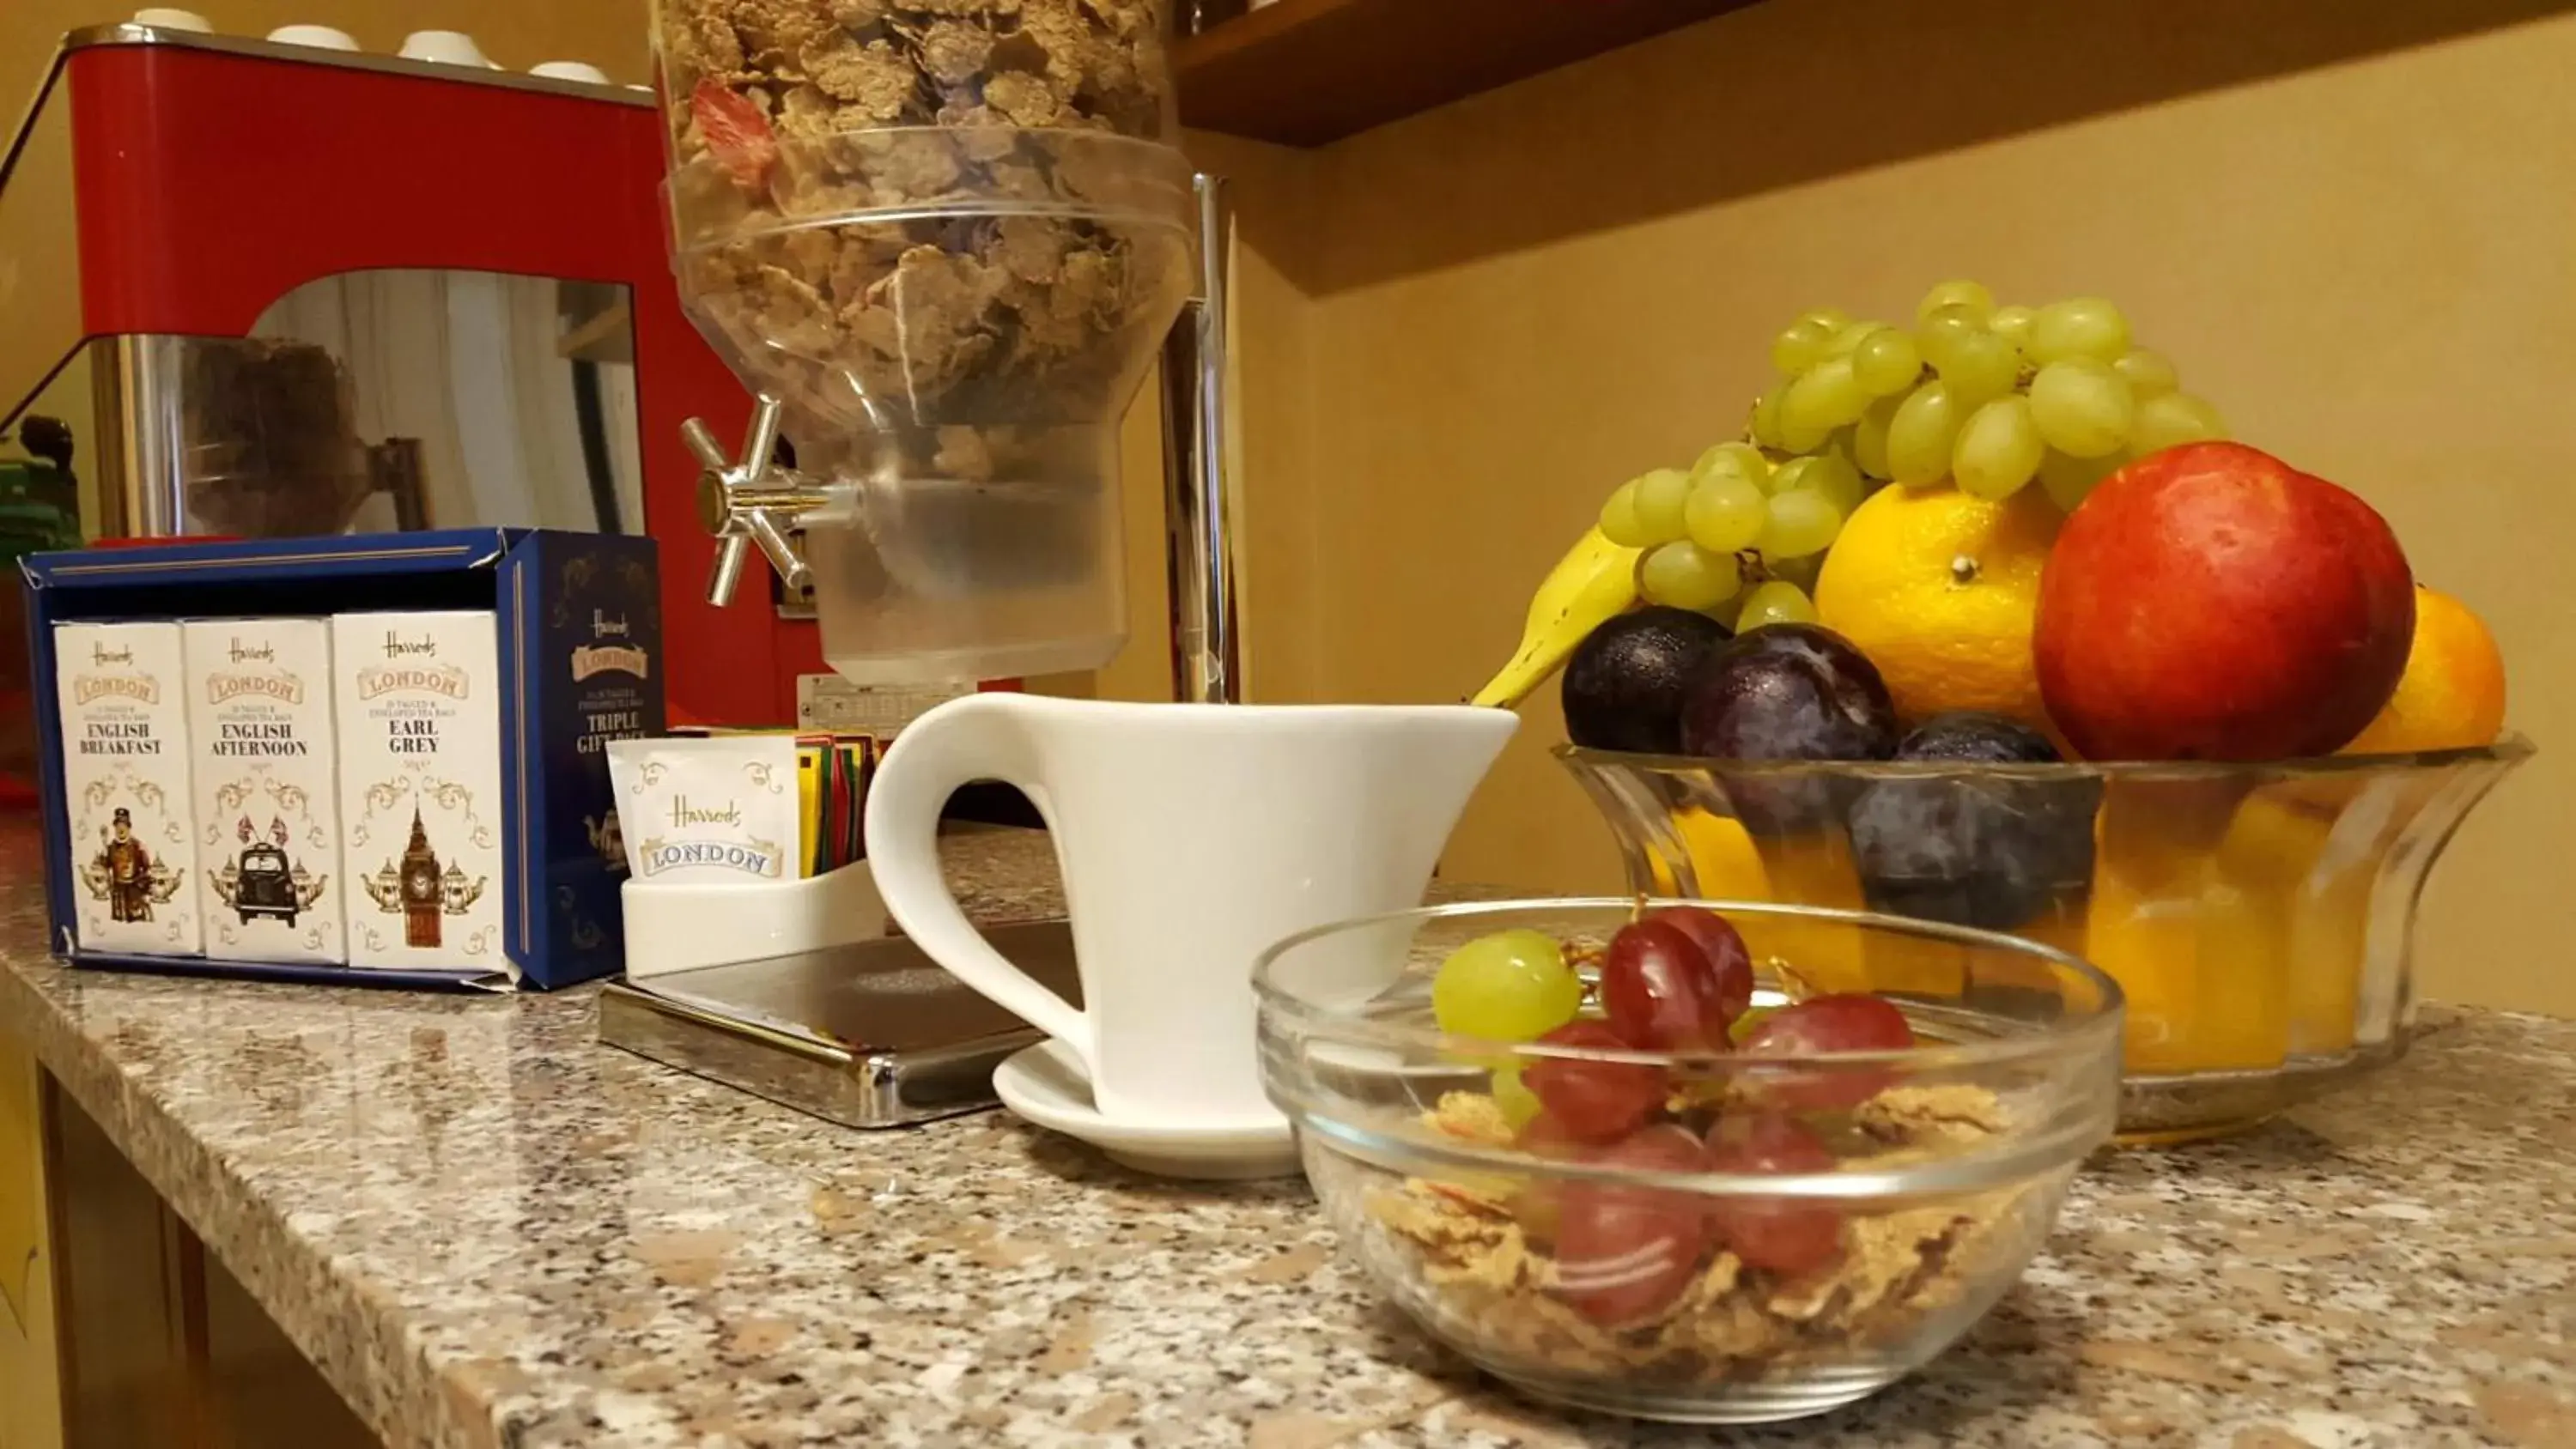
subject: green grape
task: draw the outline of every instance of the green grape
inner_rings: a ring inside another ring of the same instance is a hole
[[[1829,553],[1821,552],[1800,558],[1766,561],[1763,570],[1770,580],[1788,583],[1811,596],[1825,560],[1829,557]]]
[[[1784,422],[1781,434],[1781,446],[1783,451],[1802,454],[1821,447],[1830,433],[1830,428],[1809,430],[1789,426]]]
[[[1944,383],[1935,380],[1918,387],[1898,408],[1887,427],[1886,456],[1894,482],[1918,488],[1936,483],[1949,475],[1954,442],[1966,413],[1951,398]]]
[[[2118,374],[2128,382],[2136,399],[2143,399],[2176,391],[2179,386],[2178,368],[2163,354],[2148,349],[2134,349],[2121,355],[2113,365]]]
[[[1505,1123],[1516,1132],[1527,1125],[1543,1111],[1543,1102],[1523,1083],[1521,1066],[1495,1067],[1491,1073],[1490,1094]]]
[[[1762,567],[1762,571],[1783,584],[1794,584],[1803,595],[1816,598],[1816,574],[1824,574],[1824,562],[1830,553],[1810,553],[1804,558],[1780,558]]]
[[[1857,507],[1864,494],[1862,475],[1851,460],[1835,452],[1808,457],[1797,488],[1819,494],[1833,504],[1839,515],[1846,517]]]
[[[1988,330],[1958,335],[1950,344],[1948,360],[1939,367],[1941,380],[1947,385],[1950,395],[1963,409],[1971,410],[2014,389],[2019,378],[2020,356],[2008,341]]]
[[[1765,448],[1779,448],[1783,446],[1778,417],[1780,402],[1787,388],[1784,384],[1763,393],[1757,399],[1751,412],[1748,428],[1753,443]]]
[[[1890,423],[1902,404],[1902,397],[1892,395],[1875,400],[1852,431],[1852,448],[1855,467],[1867,478],[1884,480],[1892,477],[1888,446]]]
[[[1768,500],[1766,521],[1755,545],[1767,559],[1795,559],[1826,550],[1842,527],[1843,515],[1825,495],[1808,487],[1793,491],[1775,494]]]
[[[1938,370],[1944,368],[1954,355],[1960,339],[1981,334],[1987,329],[1965,308],[1953,305],[1937,309],[1919,323],[1914,333],[1921,360]]]
[[[2227,438],[2228,432],[2223,418],[2210,403],[2191,394],[2174,392],[2143,399],[2137,406],[2129,443],[2130,456],[2141,456],[2183,443]]]
[[[1836,331],[1826,351],[1828,357],[1849,357],[1871,335],[1886,328],[1886,323],[1864,320],[1851,323]]]
[[[1753,546],[1767,515],[1766,495],[1759,485],[1731,472],[1720,472],[1695,485],[1686,507],[1686,528],[1690,540],[1704,550],[1728,555]]]
[[[1692,489],[1688,474],[1677,469],[1665,468],[1654,470],[1634,480],[1635,493],[1634,514],[1645,544],[1632,546],[1647,546],[1679,540],[1687,535],[1685,512]]]
[[[1770,355],[1772,365],[1782,376],[1794,378],[1825,356],[1834,331],[1802,318],[1782,331],[1773,342]]]
[[[1711,551],[1688,539],[1660,545],[1644,555],[1638,574],[1639,591],[1648,602],[1691,610],[1706,610],[1734,594],[1740,586],[1740,570],[1732,552]]]
[[[1973,496],[1995,502],[2007,498],[2031,481],[2047,449],[2032,418],[2029,400],[2016,394],[1988,402],[1976,410],[1961,429],[1953,449],[1952,476],[1961,490]]]
[[[2026,306],[2012,305],[1996,309],[1986,321],[1989,329],[2013,344],[2018,349],[2027,350],[2029,333],[2035,314],[2033,309]]]
[[[2047,365],[2036,374],[2029,389],[2030,414],[2047,446],[2074,457],[2093,458],[2116,453],[2126,440],[2133,424],[2135,404],[2128,384],[2109,366],[2089,358],[2071,358]]]
[[[1792,452],[1809,452],[1834,430],[1855,421],[1869,400],[1854,377],[1852,362],[1847,358],[1827,358],[1790,383],[1780,409],[1781,430]]]
[[[1648,540],[1644,529],[1636,514],[1637,481],[1633,480],[1615,489],[1602,508],[1598,522],[1599,529],[1611,542],[1622,547],[1643,547]]]
[[[2129,348],[2130,329],[2124,316],[2114,304],[2099,297],[2082,297],[2053,302],[2039,309],[2031,322],[2028,350],[2033,362],[2043,365],[2073,357],[2089,357],[2109,364]]]
[[[1857,423],[1856,419],[1855,424],[1837,429],[1818,449],[1813,451],[1809,456],[1837,458],[1855,468],[1854,439]]]
[[[1916,315],[1918,323],[1929,319],[1935,312],[1954,307],[1964,309],[1973,321],[1982,324],[1995,307],[1993,295],[1986,286],[1971,280],[1954,280],[1935,285],[1919,302]]]
[[[1802,455],[1785,460],[1766,481],[1763,491],[1768,496],[1790,491],[1804,486],[1807,470],[1813,460],[1813,455]]]
[[[1704,452],[1689,471],[1694,487],[1702,486],[1719,477],[1733,477],[1758,486],[1771,473],[1771,466],[1758,447],[1737,440],[1715,444]]]
[[[1912,335],[1892,327],[1879,327],[1859,343],[1851,355],[1854,377],[1868,397],[1879,398],[1902,392],[1911,387],[1920,374],[1922,363],[1919,347]]]
[[[2116,470],[2123,460],[2119,455],[2089,458],[2077,458],[2051,450],[2044,459],[2037,474],[2039,483],[2050,499],[2063,511],[2071,513],[2100,481]]]
[[[1435,974],[1431,992],[1435,1019],[1443,1033],[1506,1043],[1532,1040],[1572,1020],[1580,1009],[1583,987],[1580,977],[1568,966],[1558,942],[1545,932],[1526,928],[1497,932],[1467,942],[1448,955]]]
[[[1746,593],[1734,625],[1738,635],[1766,625],[1782,623],[1814,623],[1818,619],[1815,607],[1806,593],[1795,584],[1775,579],[1761,584]]]
[[[1803,312],[1798,320],[1811,323],[1822,329],[1829,335],[1850,324],[1853,319],[1841,309],[1830,307],[1819,307]]]

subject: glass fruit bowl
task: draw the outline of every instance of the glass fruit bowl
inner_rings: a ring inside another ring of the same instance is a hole
[[[2401,1056],[2414,1012],[2411,954],[2417,903],[2428,873],[2464,817],[2533,747],[2514,735],[2490,747],[2407,755],[2349,756],[2271,763],[1958,764],[1927,762],[1755,762],[1641,755],[1562,747],[1556,752],[1601,809],[1620,845],[1632,887],[1641,894],[1707,895],[1886,911],[2012,933],[2084,957],[2119,981],[2127,997],[2120,1135],[2125,1142],[2175,1141],[2240,1130]],[[1926,957],[1916,978],[1890,981],[1857,950],[1801,963],[1826,988],[1864,977],[1906,991],[1950,992],[1957,968]]]
[[[1255,967],[1263,1077],[1270,1097],[1297,1126],[1306,1172],[1350,1256],[1424,1330],[1507,1382],[1543,1399],[1646,1418],[1709,1423],[1763,1422],[1819,1412],[1866,1396],[1930,1360],[1974,1324],[2013,1283],[2049,1229],[2073,1172],[2113,1128],[2121,996],[2108,977],[2062,952],[2008,936],[1886,916],[1781,905],[1690,902],[1724,914],[1754,960],[1754,1012],[1814,994],[1804,962],[1849,959],[1861,968],[1842,990],[1915,983],[1939,960],[1951,989],[1889,998],[1913,1029],[1910,1048],[1813,1054],[1658,1053],[1465,1039],[1438,1029],[1432,981],[1452,950],[1498,931],[1543,931],[1580,964],[1641,911],[1677,903],[1572,899],[1434,907],[1319,928],[1280,942]],[[1637,1096],[1644,1110],[1578,1144],[1556,1123],[1567,1092]],[[1533,1120],[1510,1104],[1527,1078],[1557,1106]]]

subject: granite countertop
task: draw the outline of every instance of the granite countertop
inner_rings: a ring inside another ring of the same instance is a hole
[[[593,1044],[591,993],[487,999],[247,985],[69,971],[45,959],[29,837],[0,838],[0,1011],[369,1423],[396,1445],[1247,1444],[1264,1448],[1711,1443],[1709,1436],[1524,1408],[1415,1336],[1344,1265],[1300,1184],[1187,1189],[1126,1174],[1079,1146],[995,1113],[892,1134],[846,1131]],[[2106,1156],[2080,1179],[2054,1239],[2003,1306],[1942,1360],[1871,1402],[1802,1424],[1729,1434],[1725,1443],[1811,1447],[2185,1445],[2241,1449],[2576,1445],[2576,1023],[2435,1009],[2411,1058],[2374,1081],[2229,1145]],[[951,871],[987,920],[1044,913],[1057,899],[1043,841],[1004,834],[959,841]]]

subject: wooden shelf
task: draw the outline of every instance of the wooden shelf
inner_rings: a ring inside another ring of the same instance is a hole
[[[1179,42],[1175,57],[1183,121],[1193,127],[1296,146],[1315,146],[1740,7],[1752,0],[1277,0],[1271,4]]]

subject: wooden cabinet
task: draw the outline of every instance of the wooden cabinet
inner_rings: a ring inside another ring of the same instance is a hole
[[[23,1044],[0,1035],[0,1449],[370,1449],[379,1442],[90,1118],[46,1078]]]
[[[54,1251],[50,1234],[41,1071],[24,1042],[0,1032],[0,1449],[64,1449],[54,1289]]]

